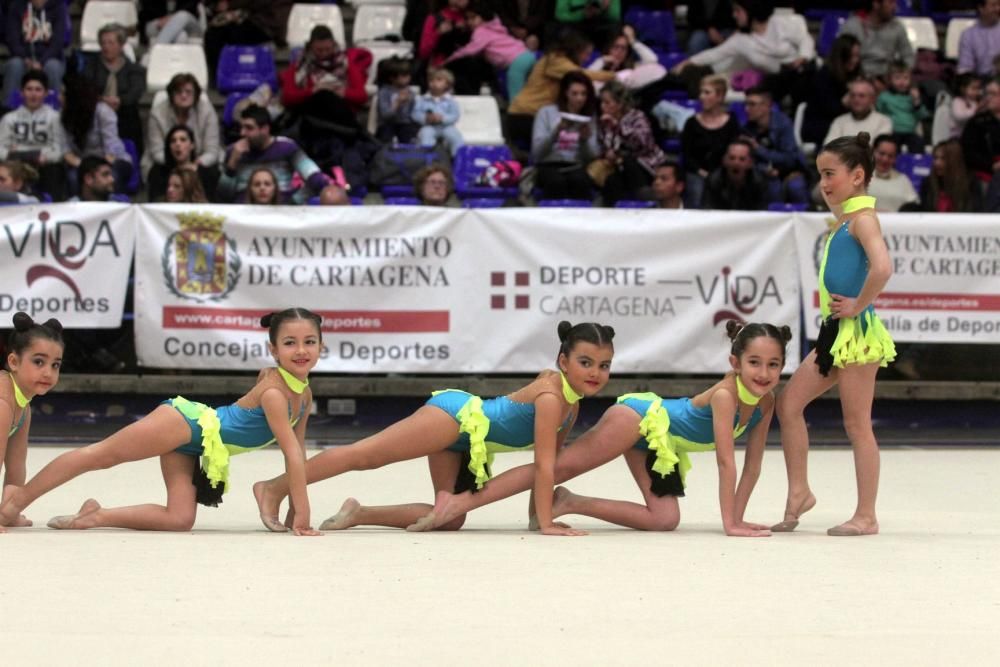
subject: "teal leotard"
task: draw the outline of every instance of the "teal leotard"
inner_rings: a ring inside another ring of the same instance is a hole
[[[31,400],[24,397],[10,373],[5,371],[4,373],[10,378],[18,406],[22,408],[22,412],[20,417],[16,424],[12,424],[7,437],[9,438],[16,434],[24,424],[29,410],[28,404]],[[21,401],[24,401],[23,406]]]

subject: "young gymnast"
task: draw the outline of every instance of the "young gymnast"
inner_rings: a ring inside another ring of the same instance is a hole
[[[253,388],[233,404],[216,409],[178,397],[164,402],[146,417],[98,443],[59,455],[24,486],[6,486],[0,508],[0,524],[11,524],[22,510],[38,497],[84,472],[159,456],[167,493],[167,506],[151,504],[104,509],[92,498],[83,503],[78,513],[54,518],[48,526],[60,529],[114,527],[148,530],[188,531],[193,527],[198,502],[217,507],[228,484],[229,457],[277,442],[284,455],[292,502],[298,511],[291,527],[296,535],[320,535],[308,525],[310,516],[305,480],[304,435],[312,398],[307,376],[318,360],[321,342],[321,317],[305,309],[291,308],[264,316],[260,323],[269,330],[269,347],[278,367],[262,369]]]
[[[30,401],[36,396],[46,394],[58,381],[63,352],[62,326],[58,320],[51,319],[42,324],[36,323],[25,312],[17,312],[13,318],[14,331],[9,336],[7,346],[6,370],[0,372],[0,465],[4,470],[4,485],[23,485],[25,481],[28,437],[31,421]],[[16,527],[32,526],[31,522],[18,513],[9,525]],[[6,531],[0,524],[0,534]]]
[[[711,387],[692,398],[664,399],[652,393],[622,395],[605,413],[597,424],[559,453],[554,473],[559,484],[622,455],[641,491],[646,504],[576,495],[564,487],[556,488],[552,517],[578,513],[639,530],[670,531],[678,526],[680,515],[677,497],[684,495],[684,480],[690,464],[687,452],[715,450],[719,473],[719,499],[723,527],[727,535],[755,537],[770,535],[765,526],[744,521],[743,517],[750,495],[758,479],[774,404],[773,392],[785,362],[785,347],[792,334],[789,328],[757,323],[743,325],[731,320],[726,329],[731,341],[730,363],[733,370]],[[414,531],[433,529],[475,508],[529,489],[533,472],[530,466],[520,466],[497,476],[480,494],[438,492],[434,511],[408,528]],[[745,432],[749,432],[743,471],[737,483],[733,441]],[[532,516],[528,526],[535,528]]]
[[[872,305],[892,275],[892,266],[875,211],[875,198],[865,195],[874,167],[868,132],[832,140],[822,148],[817,158],[822,196],[837,220],[827,239],[819,271],[819,300],[823,322],[814,348],[793,375],[779,398],[777,409],[788,478],[788,493],[783,521],[771,527],[776,532],[794,531],[802,514],[814,507],[816,500],[809,487],[807,477],[808,433],[803,411],[808,404],[838,383],[844,423],[854,454],[858,492],[857,508],[850,520],[826,531],[833,536],[854,536],[876,534],[879,530],[875,509],[879,475],[879,451],[872,427],[871,413],[877,369],[895,359],[895,347],[887,330],[876,314]]]
[[[306,470],[309,484],[352,470],[373,469],[395,462],[427,456],[434,490],[450,489],[456,492],[489,487],[490,463],[494,453],[534,447],[534,495],[539,526],[544,535],[578,535],[583,533],[552,522],[553,471],[557,450],[574,425],[581,398],[597,394],[608,381],[613,353],[613,328],[594,323],[571,324],[565,321],[558,323],[560,346],[557,362],[559,370],[545,370],[530,384],[508,395],[486,400],[460,390],[449,389],[437,392],[412,415],[378,433],[348,446],[332,448],[308,460]],[[338,514],[322,524],[321,529],[341,529],[363,524],[405,528],[429,512],[433,506],[419,503],[379,507],[363,507],[350,498]],[[277,511],[289,488],[286,474],[255,486],[263,522],[271,529],[279,527]],[[465,518],[460,516],[437,527],[452,530],[460,528]],[[289,517],[294,517],[297,510],[293,502]]]

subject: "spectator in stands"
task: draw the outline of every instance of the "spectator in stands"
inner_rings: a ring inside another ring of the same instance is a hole
[[[422,124],[417,137],[419,145],[433,148],[440,140],[444,143],[453,157],[463,143],[463,138],[456,125],[460,115],[458,104],[450,93],[454,78],[451,72],[445,69],[431,68],[428,73],[428,92],[418,97],[415,102],[411,116],[415,122]]]
[[[809,200],[808,188],[805,176],[805,159],[796,142],[792,122],[788,117],[773,105],[773,99],[769,90],[762,87],[755,87],[747,90],[745,103],[747,122],[742,131],[742,135],[752,147],[755,167],[764,175],[768,184],[768,202],[778,202],[807,204]]]
[[[977,22],[962,32],[959,43],[958,73],[972,72],[982,77],[993,76],[993,61],[1000,53],[1000,0],[976,0]]]
[[[0,161],[0,202],[7,203],[38,203],[40,199],[32,193],[32,186],[38,179],[38,172],[31,166],[16,160]]]
[[[6,107],[12,94],[20,84],[26,71],[33,70],[44,70],[48,81],[56,90],[60,88],[65,69],[64,53],[67,5],[64,0],[13,0],[6,4],[4,13],[5,39],[9,55],[3,71],[3,90],[0,106]]]
[[[172,11],[168,11],[168,3],[164,0],[145,0],[141,3],[140,22],[145,23],[145,33],[149,44],[160,43],[160,44],[185,43],[190,38],[203,38],[204,31],[200,19],[203,2],[199,0],[176,0]]]
[[[921,210],[931,212],[972,213],[984,212],[982,192],[979,182],[967,171],[961,144],[955,140],[948,140],[935,145],[933,152],[933,161],[930,175],[922,181],[920,189]]]
[[[350,206],[352,203],[346,191],[341,187],[335,184],[330,184],[320,193],[320,205],[327,206],[341,206],[343,205]]]
[[[750,143],[743,139],[736,139],[728,145],[721,166],[712,172],[706,181],[701,208],[723,210],[762,210],[765,206],[765,196],[767,185],[763,175],[754,168],[752,154],[753,148]]]
[[[408,59],[393,56],[379,62],[377,104],[378,117],[376,137],[382,142],[391,143],[395,141],[406,144],[413,143],[421,126],[411,118],[415,96],[411,90],[412,72],[412,62]]]
[[[848,83],[862,74],[860,54],[860,42],[852,35],[841,34],[834,40],[829,56],[814,76],[806,82],[803,101],[807,104],[801,130],[802,141],[816,144],[821,144],[835,118],[848,112]]]
[[[577,29],[585,34],[596,44],[604,44],[608,43],[618,28],[622,17],[620,0],[555,0],[555,19],[562,24],[574,24]]]
[[[658,208],[675,209],[684,209],[683,199],[685,180],[682,168],[676,162],[665,162],[657,166],[652,185],[653,196]]]
[[[654,51],[637,39],[633,26],[626,25],[612,37],[611,41],[606,46],[604,52],[591,63],[587,69],[592,70],[615,72],[630,70],[641,64],[651,64],[658,63],[658,57]]]
[[[596,96],[592,82],[585,74],[579,71],[571,71],[564,75],[561,81],[557,103],[541,107],[534,119],[531,155],[536,171],[536,183],[543,199],[592,199],[592,182],[587,172],[587,165],[600,154],[595,116],[597,108]]]
[[[701,202],[705,178],[720,165],[728,146],[740,133],[740,126],[734,115],[729,112],[724,101],[728,85],[725,76],[711,75],[702,79],[699,96],[702,109],[686,121],[681,136],[681,154],[686,173],[686,189],[688,205],[696,209]]]
[[[196,172],[188,169],[175,168],[169,174],[163,200],[170,203],[207,203],[208,199]]]
[[[280,193],[274,173],[265,167],[259,167],[252,171],[248,182],[247,195],[247,202],[251,204],[264,205],[276,205],[280,203]]]
[[[110,201],[115,187],[113,170],[111,164],[103,157],[91,155],[83,158],[78,169],[80,182],[79,195],[73,197],[68,201]]]
[[[284,43],[289,14],[294,0],[216,0],[213,5],[213,9],[204,38],[204,46],[210,77],[215,76],[222,49],[226,45],[254,45],[272,41],[283,47]]]
[[[454,180],[450,169],[446,166],[435,163],[422,168],[414,175],[414,187],[421,204],[429,206],[445,206],[454,207],[460,205],[454,197]]]
[[[932,116],[924,105],[920,91],[917,87],[912,85],[912,73],[904,62],[895,62],[890,66],[888,78],[888,87],[878,95],[876,109],[890,118],[894,134],[901,145],[905,145],[910,153],[923,153],[925,144],[923,137],[917,132],[922,121]]]
[[[736,27],[731,0],[703,0],[699,2],[688,2],[688,11],[686,19],[688,28],[688,34],[687,53],[692,55],[719,45],[724,42]]]
[[[885,134],[876,137],[873,145],[875,169],[867,190],[869,195],[876,197],[876,210],[880,212],[895,212],[905,205],[919,203],[919,197],[909,178],[895,169],[896,159],[899,153],[899,141],[892,135]]]
[[[55,201],[62,201],[66,198],[65,173],[62,162],[65,141],[58,112],[45,103],[48,81],[45,73],[40,70],[32,70],[23,75],[21,83],[22,106],[4,115],[0,121],[0,160],[15,159],[33,165],[39,173],[39,188],[52,196]]]
[[[438,67],[444,63],[445,59],[470,39],[471,30],[467,24],[465,14],[470,0],[436,0],[437,9],[428,15],[425,20],[417,52],[419,58],[433,67]]]
[[[144,140],[139,110],[139,104],[146,87],[146,73],[144,68],[128,60],[122,53],[127,39],[125,29],[117,24],[108,24],[99,29],[98,36],[101,51],[98,57],[89,60],[83,70],[83,76],[93,82],[101,93],[103,102],[114,110],[118,119],[118,129],[121,137],[133,141],[138,151],[142,152]]]
[[[258,167],[267,167],[276,175],[283,201],[302,203],[314,192],[318,194],[329,182],[328,177],[321,173],[318,167],[293,140],[283,137],[272,136],[271,119],[266,109],[253,105],[243,111],[240,122],[241,139],[229,147],[224,163],[223,172],[218,185],[218,195],[221,200],[227,202],[245,201],[250,174]],[[297,172],[306,186],[295,192],[292,191],[292,179]]]
[[[546,23],[554,18],[554,0],[490,0],[493,9],[499,16],[512,35],[525,42],[528,49],[533,52],[540,50],[543,45]]]
[[[582,70],[582,63],[588,59],[593,49],[592,43],[581,34],[571,29],[563,29],[558,38],[534,65],[524,86],[508,107],[508,140],[516,146],[522,147],[530,145],[530,139],[534,115],[544,106],[557,103],[560,83],[566,72]],[[585,75],[593,81],[608,81],[615,77],[612,72],[598,71],[584,71]]]
[[[365,88],[367,69],[371,62],[370,53],[364,61],[351,58],[336,42],[330,27],[318,25],[313,28],[300,58],[280,74],[281,100],[287,111],[303,120],[300,133],[303,144],[310,146],[323,140],[332,133],[354,137],[360,130],[355,111],[368,100]]]
[[[149,115],[147,131],[147,150],[143,157],[143,165],[150,188],[150,199],[155,200],[163,194],[167,176],[173,167],[186,165],[190,161],[198,172],[209,196],[214,196],[215,185],[219,178],[219,159],[222,152],[219,133],[219,120],[215,109],[195,77],[189,73],[180,73],[172,77],[166,89],[166,97],[152,106]],[[186,150],[171,157],[174,129],[179,125],[188,128],[193,156],[188,156]]]
[[[629,90],[620,81],[614,80],[606,84],[601,90],[600,99],[599,143],[606,176],[602,185],[602,195],[605,205],[612,206],[622,199],[650,199],[649,187],[656,167],[667,158],[654,140],[651,126],[645,114],[635,107]]]
[[[100,92],[92,81],[75,74],[66,76],[66,92],[64,105],[61,114],[61,121],[66,144],[63,159],[66,164],[70,191],[76,191],[78,184],[77,169],[84,157],[97,156],[105,158],[112,166],[118,191],[122,192],[128,183],[133,171],[132,159],[119,136],[118,120],[112,108],[101,99]]]
[[[902,24],[895,16],[898,0],[868,0],[868,9],[859,11],[849,17],[842,27],[839,34],[849,34],[857,38],[861,45],[860,55],[863,70],[866,76],[883,78],[887,75],[890,64],[896,61],[903,61],[911,69],[915,61],[915,54]]]
[[[836,138],[843,136],[856,136],[858,132],[868,132],[870,136],[876,137],[882,134],[891,134],[893,130],[891,119],[875,110],[876,94],[876,87],[873,81],[867,78],[859,78],[850,82],[848,89],[848,112],[835,118],[822,143],[824,145]]]
[[[522,88],[536,59],[535,54],[528,50],[524,42],[510,34],[495,13],[480,1],[471,5],[466,13],[468,26],[472,29],[471,40],[465,45],[460,47],[445,60],[444,64],[456,77],[455,93],[461,95],[477,95],[483,83],[491,85],[496,81],[498,72],[506,72],[507,82],[507,99],[513,99]]]
[[[154,164],[148,175],[148,197],[150,201],[157,201],[164,196],[168,183],[168,176],[175,170],[192,172],[200,183],[207,197],[214,197],[219,177],[219,170],[216,166],[206,167],[198,162],[198,146],[196,136],[187,125],[176,125],[170,129],[161,145],[164,152],[164,163]]]
[[[971,118],[966,124],[961,136],[961,146],[967,167],[982,183],[1000,183],[1000,177],[995,176],[1000,172],[1000,79],[993,79],[985,86],[985,109]],[[988,194],[988,199],[992,203],[992,197]]]
[[[983,92],[983,84],[978,75],[972,72],[966,72],[957,76],[955,82],[955,94],[951,101],[949,109],[949,123],[948,138],[960,138],[966,124],[975,114],[984,110],[986,102]]]
[[[763,74],[777,77],[774,84],[778,89],[774,97],[779,98],[810,70],[816,55],[814,41],[805,26],[796,16],[788,14],[774,15],[774,4],[765,0],[733,0],[733,14],[739,31],[735,32],[720,45],[696,54],[676,66],[673,73],[680,74],[688,65],[709,66],[715,73],[726,74],[751,69]]]

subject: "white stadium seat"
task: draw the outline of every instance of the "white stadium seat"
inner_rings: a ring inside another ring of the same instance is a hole
[[[907,36],[914,50],[922,48],[937,51],[940,47],[936,27],[932,19],[927,17],[917,17],[904,16],[896,18],[903,24],[906,31]]]
[[[476,95],[474,96],[454,96],[460,108],[460,117],[456,125],[457,129],[461,132],[464,143],[476,145],[500,145],[505,143],[502,133],[500,112],[495,97],[488,95]]]
[[[330,4],[303,4],[299,3],[292,6],[287,25],[286,40],[290,47],[300,47],[305,45],[314,26],[320,24],[327,25],[331,30],[338,45],[344,49],[347,45],[343,18],[339,6]]]
[[[84,7],[81,22],[80,33],[81,49],[85,51],[99,51],[98,32],[104,26],[115,22],[126,28],[134,28],[138,22],[136,6],[131,0],[90,0]]]
[[[406,13],[406,8],[402,5],[365,4],[358,7],[355,16],[353,26],[353,44],[356,46],[363,42],[376,41],[388,35],[402,36],[402,28]]]
[[[147,70],[147,88],[151,91],[156,91],[164,89],[174,75],[184,72],[191,73],[199,83],[203,89],[207,89],[209,81],[208,68],[203,47],[196,44],[155,44],[150,51],[149,63]]]
[[[961,34],[968,28],[975,24],[976,19],[972,18],[954,18],[949,21],[947,27],[945,41],[945,50],[944,55],[946,59],[957,60],[959,55],[959,46]]]

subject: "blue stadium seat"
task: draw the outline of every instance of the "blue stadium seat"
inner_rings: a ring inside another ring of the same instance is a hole
[[[130,194],[137,194],[140,188],[140,160],[136,145],[132,140],[123,138],[122,141],[126,150],[131,158],[133,167],[129,181],[125,186],[125,191]]]
[[[828,56],[841,27],[846,21],[850,14],[845,11],[829,11],[822,17],[817,42],[817,53],[824,58]]]
[[[220,92],[227,93],[242,91],[252,91],[264,82],[276,87],[277,83],[277,73],[273,53],[267,46],[246,46],[228,45],[223,48],[217,67],[217,87]]]
[[[496,198],[503,199],[517,196],[518,191],[517,187],[508,187],[498,188],[476,185],[476,180],[489,165],[500,160],[512,160],[511,150],[506,146],[463,145],[456,153],[453,164],[453,173],[457,195],[462,199],[471,198]]]
[[[238,121],[233,117],[236,104],[245,98],[249,96],[250,92],[235,92],[227,95],[222,117],[223,125],[227,127],[234,124]]]
[[[645,200],[620,200],[615,203],[615,208],[632,209],[642,209],[655,208],[657,202]]]
[[[389,197],[385,197],[383,202],[387,205],[421,205],[420,201],[417,197],[409,196],[393,196]]]
[[[45,103],[57,111],[61,109],[61,105],[58,91],[50,89],[45,98]],[[14,89],[7,101],[7,105],[9,109],[15,109],[22,105],[23,99],[20,89]]]
[[[542,207],[555,207],[578,208],[593,208],[593,200],[573,199],[543,199],[537,201],[537,206]]]
[[[767,211],[783,212],[803,212],[807,210],[808,206],[804,203],[793,203],[773,202],[768,204]]]
[[[363,206],[363,197],[350,196],[349,198],[352,206]],[[312,206],[320,206],[321,204],[319,196],[312,196],[307,201],[307,205]]]
[[[670,51],[671,52],[653,49],[657,56],[658,62],[664,67],[669,70],[686,59],[689,55],[684,52]],[[682,94],[684,94],[683,91],[676,91]],[[667,91],[671,93],[675,91]]]
[[[633,6],[625,14],[625,22],[635,28],[638,40],[651,47],[658,47],[670,52],[681,52],[677,42],[672,11],[652,11]]]
[[[470,198],[462,201],[462,207],[475,209],[484,208],[498,208],[503,207],[505,200],[496,198]]]
[[[902,153],[897,157],[896,164],[896,169],[908,177],[911,181],[915,189],[919,190],[921,183],[931,172],[933,159],[931,155],[923,153],[919,154],[913,153]]]

